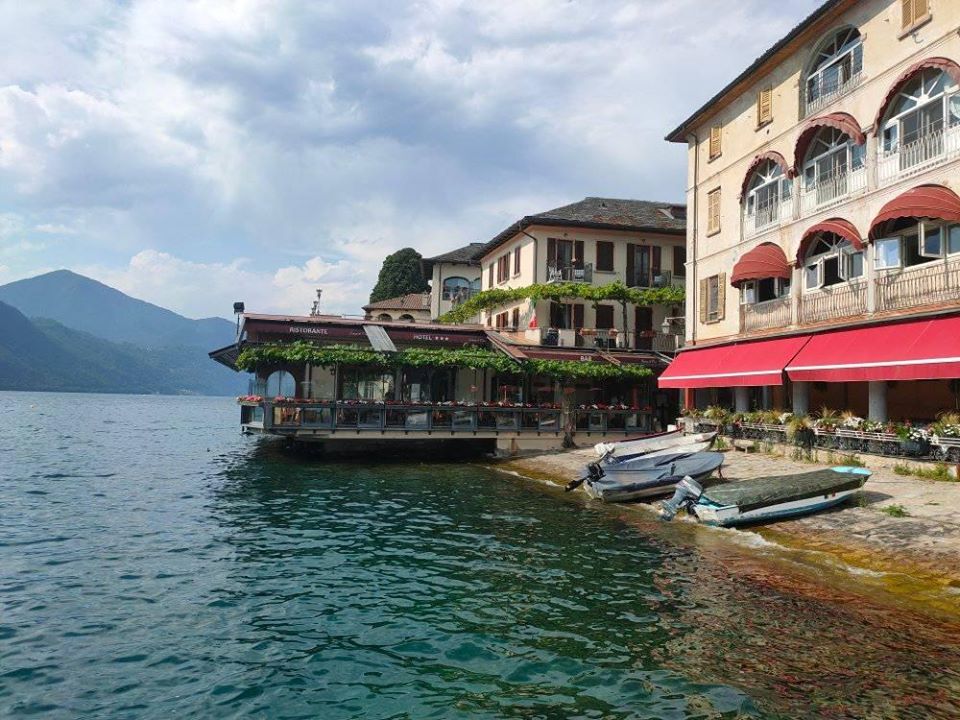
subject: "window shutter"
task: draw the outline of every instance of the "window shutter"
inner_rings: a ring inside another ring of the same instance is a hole
[[[709,280],[705,278],[700,280],[699,285],[699,318],[701,324],[706,324],[708,317],[708,304]]]
[[[488,288],[492,288],[494,284],[494,265],[492,261],[488,268]]]
[[[517,247],[514,251],[514,274],[519,274],[521,267],[521,248]]]
[[[547,261],[548,267],[555,267],[556,263],[556,238],[548,238],[547,247]]]
[[[519,328],[519,308],[514,308],[512,311],[511,323],[512,327],[516,329]]]
[[[635,244],[627,244],[626,280],[626,284],[631,287],[636,286],[635,271]]]
[[[711,127],[709,145],[709,156],[711,160],[721,155],[721,125]]]
[[[720,202],[721,198],[720,191],[720,187],[708,193],[708,232],[713,233],[720,230]]]
[[[682,246],[675,246],[673,249],[673,274],[677,277],[685,277],[686,248]]]
[[[584,325],[584,308],[583,304],[575,304],[573,307],[573,321],[574,329],[582,329]]]
[[[653,281],[655,284],[657,276],[661,275],[662,257],[662,248],[658,246],[652,246],[652,269]]]
[[[510,271],[511,257],[509,251],[504,257],[504,269],[505,279],[510,277]]]
[[[762,125],[772,120],[772,88],[765,88],[759,91],[757,103],[758,119],[758,125]]]
[[[726,273],[720,273],[717,278],[718,288],[717,299],[718,297],[717,320],[723,320],[725,316],[725,308],[726,302],[725,298],[726,292]]]
[[[584,241],[575,241],[574,246],[574,267],[578,269],[584,269]]]
[[[902,16],[902,28],[909,27],[913,22],[913,0],[901,0]]]

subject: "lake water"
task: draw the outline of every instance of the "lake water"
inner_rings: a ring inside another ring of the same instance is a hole
[[[960,627],[872,593],[842,572],[815,572],[742,541],[744,534],[656,522],[648,514],[597,505],[537,483],[469,464],[335,464],[288,456],[271,443],[238,434],[236,407],[228,399],[0,393],[0,717],[109,718],[243,717],[282,718],[954,718],[960,716]]]

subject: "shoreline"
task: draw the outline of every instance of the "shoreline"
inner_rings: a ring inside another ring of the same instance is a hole
[[[808,516],[737,529],[708,528],[715,532],[740,534],[724,536],[741,543],[749,535],[788,553],[802,553],[804,565],[841,567],[871,587],[879,585],[891,595],[953,617],[960,617],[960,519],[954,510],[960,506],[960,482],[937,481],[897,475],[893,471],[894,460],[869,456],[859,457],[873,473],[858,495],[837,508]],[[582,476],[585,463],[597,459],[592,448],[571,450],[506,459],[495,463],[493,467],[561,488],[569,481]],[[728,482],[766,476],[788,475],[838,463],[794,460],[779,453],[765,454],[727,451],[722,473]],[[649,502],[608,505],[621,510],[654,514],[657,502],[669,496]],[[897,518],[884,512],[883,508],[900,505],[906,515]],[[674,519],[706,531],[689,517]],[[587,498],[582,489],[576,490],[583,502],[603,504]]]

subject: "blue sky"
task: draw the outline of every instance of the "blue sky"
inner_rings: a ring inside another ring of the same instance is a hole
[[[190,316],[229,315],[233,300],[244,299],[249,310],[304,313],[317,286],[324,288],[325,311],[357,313],[369,294],[384,254],[411,245],[427,256],[490,237],[517,218],[593,195],[681,201],[685,182],[685,148],[663,142],[663,136],[819,4],[819,0],[591,0],[418,0],[289,1],[285,0],[73,0],[66,2],[0,0],[0,283],[66,267]]]

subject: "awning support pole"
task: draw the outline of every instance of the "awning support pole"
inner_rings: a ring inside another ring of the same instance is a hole
[[[888,418],[887,413],[887,386],[886,381],[872,381],[868,383],[868,419],[872,421],[882,422],[886,422]]]

